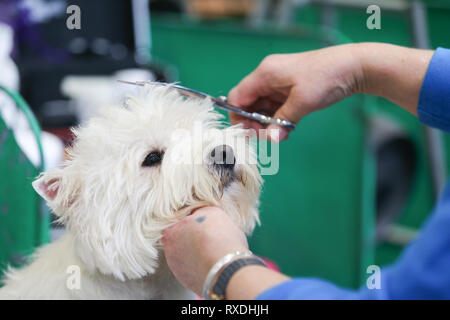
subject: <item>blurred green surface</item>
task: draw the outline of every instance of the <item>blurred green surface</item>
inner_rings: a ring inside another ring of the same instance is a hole
[[[415,143],[417,153],[418,167],[410,195],[396,222],[400,225],[416,228],[420,227],[432,209],[435,199],[432,189],[430,166],[426,152],[426,143],[424,133],[424,127],[418,123],[417,119],[385,99],[376,97],[378,110],[388,116],[401,126]],[[382,13],[381,30],[370,30],[364,27],[367,17],[361,9],[337,9],[336,28],[345,34],[355,42],[383,42],[406,46],[413,46],[413,38],[410,15],[406,12],[391,12],[384,10],[381,5]],[[429,38],[432,49],[439,47],[450,47],[450,38],[447,33],[450,28],[450,1],[425,1],[427,8]],[[385,243],[379,243],[376,248],[375,263],[382,265],[394,262],[404,248],[402,246]],[[320,17],[318,7],[310,5],[298,10],[296,16],[296,22],[308,25],[318,25]],[[450,168],[450,135],[443,133],[448,171]]]
[[[400,225],[418,229],[431,211],[435,201],[435,197],[433,193],[430,172],[430,166],[426,152],[426,143],[423,126],[418,123],[417,119],[399,108],[389,101],[382,98],[374,98],[377,100],[378,110],[387,115],[402,127],[408,134],[415,144],[417,153],[418,167],[410,195],[396,222]],[[361,9],[337,9],[337,29],[345,34],[355,42],[383,42],[406,46],[413,46],[413,37],[411,25],[411,19],[407,12],[391,12],[384,10],[381,5],[381,30],[370,30],[364,27],[367,16]],[[450,1],[425,1],[427,8],[427,13],[430,44],[433,50],[439,47],[450,47],[450,38],[447,31],[450,30]],[[376,246],[375,257],[375,263],[381,265],[388,264],[394,262],[403,250],[402,246],[385,243],[381,243]],[[299,10],[295,20],[302,23],[317,25],[319,21],[318,7],[311,6]],[[448,171],[450,168],[450,135],[443,133]]]
[[[435,200],[430,173],[430,166],[426,152],[427,149],[423,126],[418,123],[417,119],[385,99],[377,97],[377,103],[380,111],[387,114],[409,133],[410,138],[414,141],[417,151],[418,168],[409,199],[396,222],[400,225],[419,229],[433,207]],[[382,30],[370,30],[357,26],[364,26],[367,15],[363,15],[360,10],[352,9],[338,11],[338,23],[337,28],[356,42],[370,41],[375,42],[384,42],[406,46],[414,46],[410,15],[406,13],[398,13],[382,11]],[[430,45],[434,49],[440,46],[450,47],[450,38],[447,33],[450,28],[450,9],[449,5],[442,7],[443,2],[431,1],[427,10]],[[379,243],[376,249],[376,263],[382,265],[394,262],[404,248],[402,246],[385,243]],[[446,159],[450,159],[450,135],[443,133],[445,147]],[[447,160],[447,168],[450,168],[450,161]]]

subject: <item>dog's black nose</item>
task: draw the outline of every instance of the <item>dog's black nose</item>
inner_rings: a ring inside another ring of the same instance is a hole
[[[234,168],[236,161],[233,150],[230,146],[226,145],[219,145],[212,150],[210,155],[213,164],[230,170]]]

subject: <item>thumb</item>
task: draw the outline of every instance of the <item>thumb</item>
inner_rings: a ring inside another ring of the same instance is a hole
[[[273,117],[289,121],[298,124],[299,120],[308,114],[305,108],[302,108],[301,103],[299,103],[299,99],[291,92],[284,104],[276,111]],[[285,127],[276,124],[272,124],[267,127],[268,131],[268,136],[272,142],[278,142],[287,139],[288,135],[291,130]]]

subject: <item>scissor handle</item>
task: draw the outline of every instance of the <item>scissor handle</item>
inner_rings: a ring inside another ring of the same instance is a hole
[[[221,107],[223,107],[228,110],[239,114],[243,116],[251,119],[266,125],[269,124],[274,124],[282,126],[293,130],[293,129],[297,128],[295,124],[289,121],[283,119],[267,116],[256,112],[250,113],[229,104],[226,96],[220,96],[216,99],[216,103]]]
[[[297,128],[295,124],[289,121],[264,115],[259,113],[255,112],[251,113],[252,118],[257,121],[264,124],[274,124],[282,126],[293,130],[293,129]]]

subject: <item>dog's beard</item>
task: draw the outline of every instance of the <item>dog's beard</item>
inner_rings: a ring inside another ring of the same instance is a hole
[[[222,166],[212,165],[212,169],[220,182],[221,188],[221,189],[225,189],[229,186],[230,186],[232,182],[236,181],[237,175],[235,171],[235,170],[226,169]]]
[[[236,174],[235,176],[234,172],[222,172],[220,181],[221,179],[222,188],[226,189],[230,184],[236,180]]]

